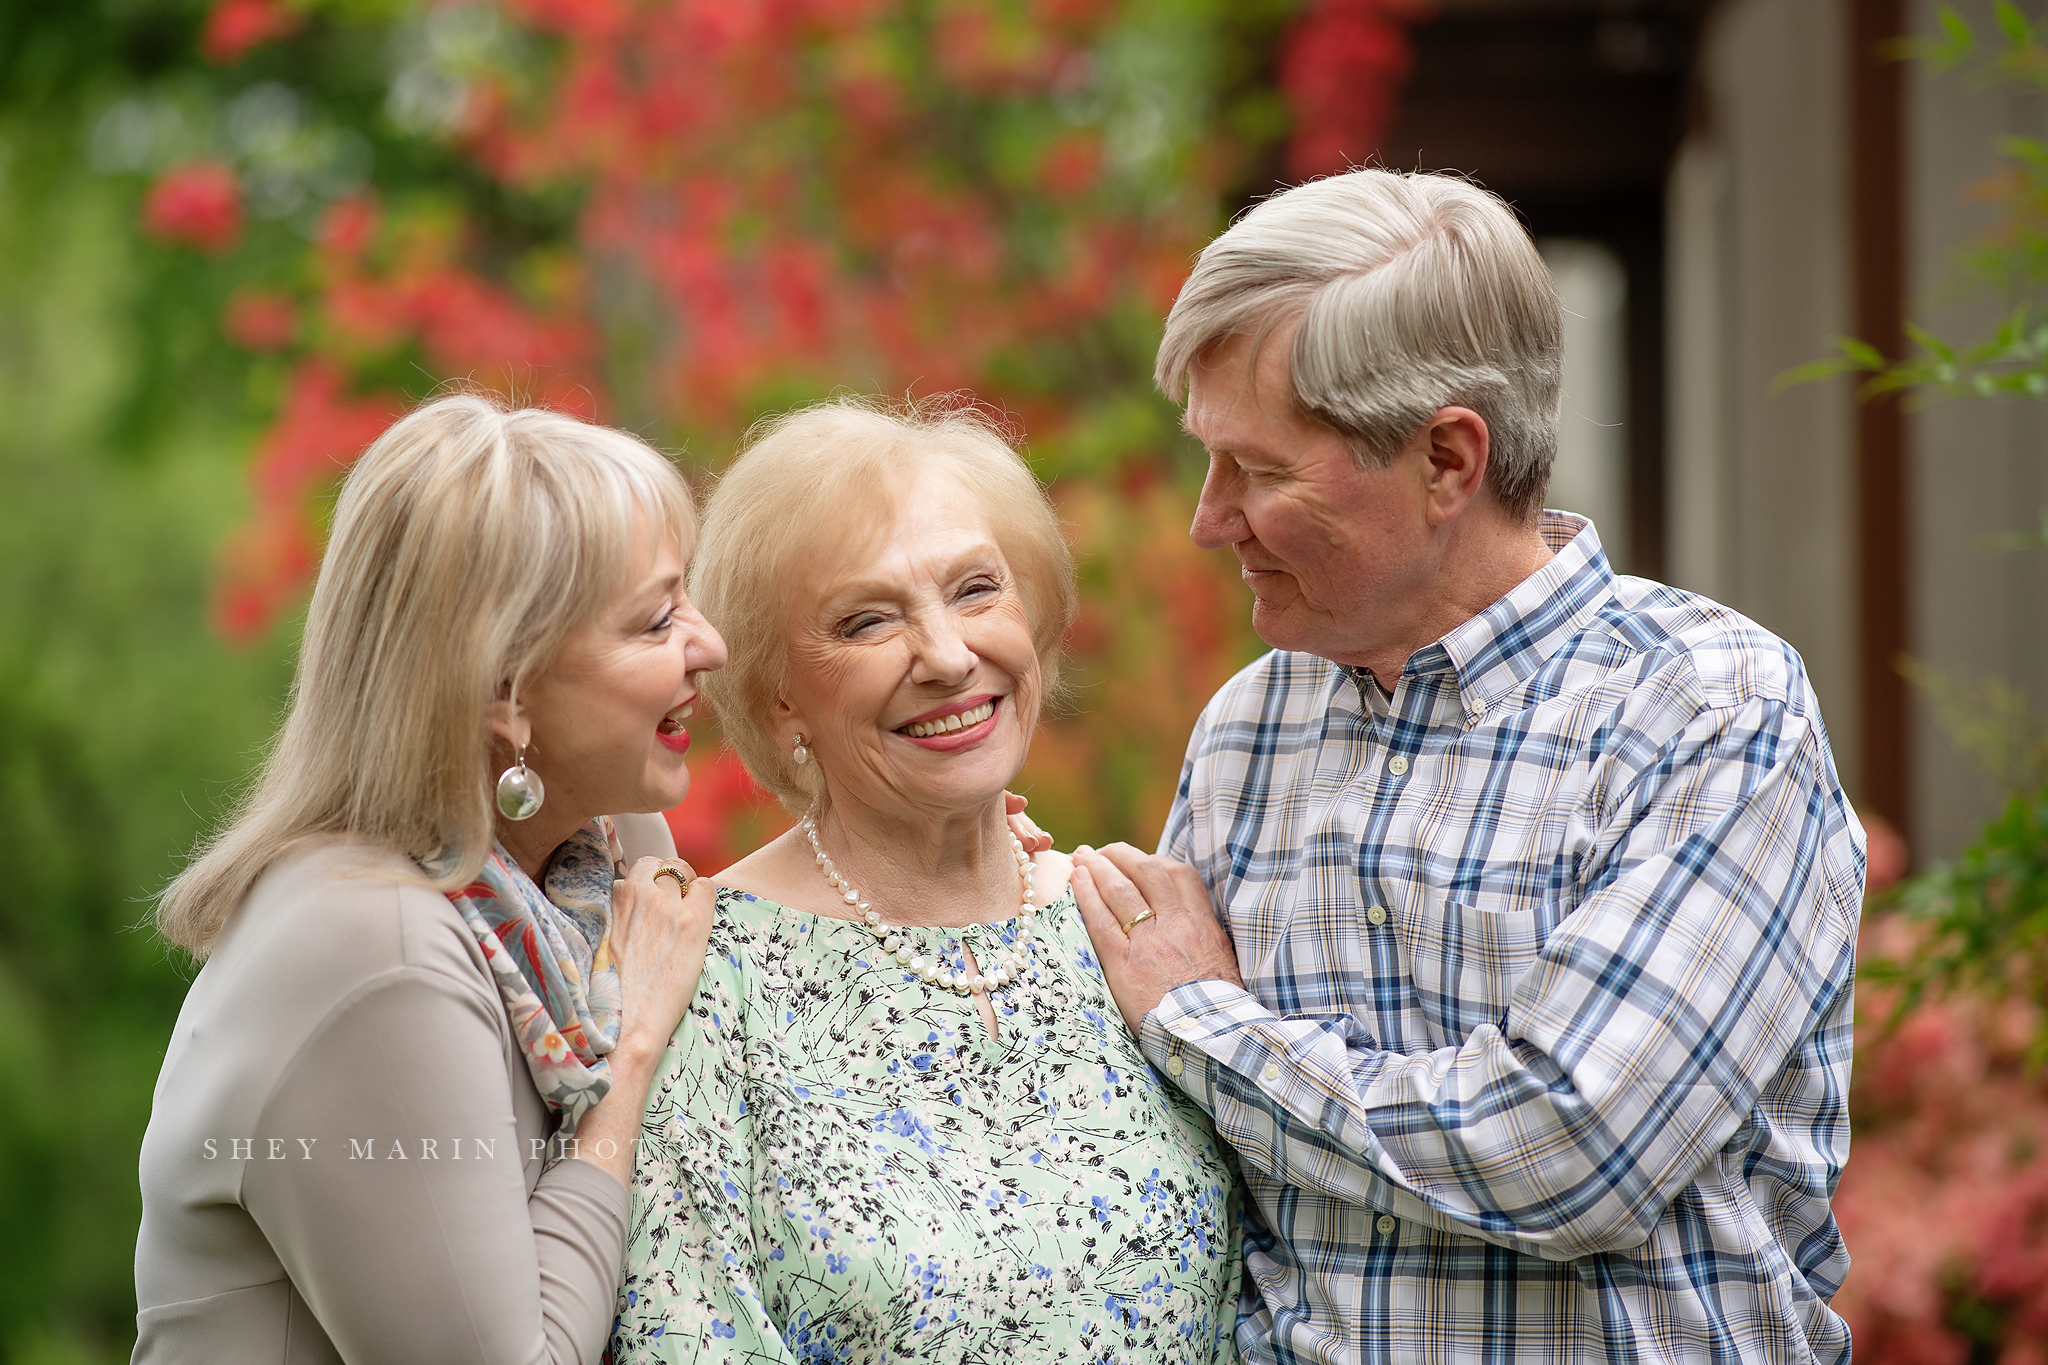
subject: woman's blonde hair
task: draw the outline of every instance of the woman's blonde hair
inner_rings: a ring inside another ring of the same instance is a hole
[[[1073,563],[1056,510],[1028,466],[986,414],[945,397],[901,404],[847,396],[758,423],[709,496],[690,578],[690,597],[729,645],[728,664],[703,678],[703,691],[719,712],[723,731],[753,777],[795,814],[810,808],[821,788],[815,765],[799,767],[773,734],[770,710],[785,678],[790,606],[819,549],[882,534],[917,476],[935,471],[950,475],[982,513],[1018,583],[1041,673],[1041,701],[1059,696],[1059,661],[1063,639],[1079,606]]]
[[[575,628],[603,609],[634,569],[651,532],[676,536],[687,554],[695,517],[688,486],[671,462],[631,435],[544,410],[508,408],[481,394],[458,393],[427,402],[383,432],[347,475],[308,612],[287,718],[239,807],[160,897],[156,922],[166,938],[203,958],[260,875],[275,862],[312,843],[349,838],[421,858],[444,849],[456,855],[447,876],[421,880],[441,891],[464,884],[480,869],[494,840],[489,708],[546,669]]]

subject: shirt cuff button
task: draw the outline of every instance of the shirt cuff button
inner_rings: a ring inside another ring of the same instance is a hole
[[[1382,1236],[1393,1234],[1397,1226],[1397,1220],[1391,1215],[1382,1214],[1377,1220],[1376,1225],[1377,1230]]]
[[[1264,1080],[1270,1082],[1279,1079],[1281,1069],[1277,1061],[1269,1061],[1265,1066],[1261,1074]]]
[[[1184,1063],[1182,1057],[1176,1054],[1170,1057],[1167,1066],[1168,1075],[1175,1078],[1180,1077],[1184,1070]]]

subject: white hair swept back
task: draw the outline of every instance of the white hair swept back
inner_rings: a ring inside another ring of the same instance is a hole
[[[1562,377],[1562,310],[1551,277],[1527,233],[1502,199],[1455,176],[1362,169],[1300,185],[1262,201],[1207,246],[1169,313],[1154,376],[1168,397],[1181,400],[1189,369],[1212,347],[1235,335],[1250,335],[1256,348],[1273,329],[1300,318],[1291,353],[1291,378],[1300,411],[1341,433],[1360,460],[1383,466],[1442,406],[1467,406],[1485,419],[1491,439],[1487,483],[1504,510],[1526,520],[1540,510],[1556,449]]]
[[[472,879],[490,851],[495,826],[488,711],[495,698],[511,698],[551,663],[575,629],[609,604],[659,536],[674,537],[688,554],[696,522],[688,486],[672,463],[635,437],[543,409],[510,410],[482,394],[458,393],[427,402],[386,429],[347,474],[307,615],[288,714],[250,789],[225,824],[160,897],[156,922],[166,938],[203,958],[261,873],[294,851],[323,841],[354,840],[418,858],[446,849],[456,856],[448,876],[423,882],[445,891]]]

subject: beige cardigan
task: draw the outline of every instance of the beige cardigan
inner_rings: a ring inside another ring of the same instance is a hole
[[[395,879],[408,865],[396,855],[326,848],[281,862],[258,882],[189,989],[166,1054],[139,1163],[144,1210],[137,1246],[138,1362],[219,1365],[352,1361],[381,1365],[596,1361],[608,1336],[625,1241],[628,1190],[597,1165],[569,1159],[543,1170],[542,1146],[552,1129],[476,940],[445,896]],[[620,820],[629,857],[674,851],[659,817]]]

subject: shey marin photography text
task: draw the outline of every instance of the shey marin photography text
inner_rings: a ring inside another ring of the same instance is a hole
[[[520,1141],[510,1138],[446,1137],[405,1138],[386,1136],[344,1139],[266,1136],[206,1138],[201,1143],[203,1159],[241,1161],[300,1161],[333,1160],[393,1162],[498,1160],[501,1146],[516,1158],[519,1154]],[[618,1146],[609,1138],[584,1146],[577,1138],[528,1138],[525,1160],[553,1160],[590,1156],[605,1162],[617,1154]],[[640,1139],[632,1139],[637,1157]]]

